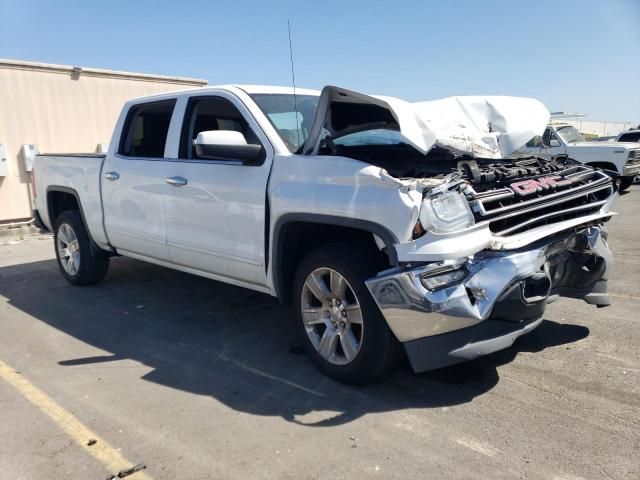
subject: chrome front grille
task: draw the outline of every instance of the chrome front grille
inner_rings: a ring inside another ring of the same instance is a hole
[[[635,164],[640,163],[640,149],[633,149],[635,150],[630,150],[628,156],[628,164]]]
[[[489,190],[478,192],[471,186],[467,188],[466,193],[477,223],[488,221],[491,231],[498,236],[506,236],[516,234],[543,225],[555,223],[597,213],[615,191],[611,178],[603,172],[594,170],[579,164],[554,173],[550,176],[540,175]]]

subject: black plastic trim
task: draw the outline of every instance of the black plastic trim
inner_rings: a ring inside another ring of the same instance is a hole
[[[402,344],[413,370],[418,373],[457,364],[488,353],[480,351],[475,356],[459,356],[455,354],[455,350],[474,344],[480,345],[485,342],[490,342],[512,334],[520,335],[532,324],[540,320],[539,316],[517,323],[492,319],[485,320],[476,325],[450,332],[409,341]],[[489,351],[497,351],[490,347]]]
[[[289,213],[281,216],[277,221],[274,227],[272,253],[271,257],[273,266],[272,271],[274,286],[277,298],[284,304],[288,297],[288,293],[284,287],[284,280],[280,268],[284,255],[284,243],[280,237],[285,226],[290,223],[301,222],[313,223],[353,228],[365,231],[376,235],[382,240],[385,245],[390,264],[397,267],[398,261],[395,246],[399,241],[395,235],[385,227],[377,223],[365,220],[320,214],[296,213]]]

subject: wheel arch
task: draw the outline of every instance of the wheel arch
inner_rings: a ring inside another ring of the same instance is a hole
[[[598,168],[614,172],[619,176],[621,173],[618,168],[614,163],[610,162],[597,161],[595,162],[590,162],[585,165],[590,166],[594,168]]]
[[[379,224],[366,220],[320,214],[290,213],[282,216],[276,221],[273,231],[273,243],[271,249],[267,248],[267,252],[271,251],[271,267],[274,290],[277,297],[282,304],[289,304],[291,300],[291,289],[297,266],[302,258],[310,251],[326,243],[336,243],[335,235],[340,234],[340,241],[368,242],[371,246],[376,244],[374,235],[381,239],[385,246],[386,261],[392,266],[397,266],[397,255],[394,245],[398,243],[397,237],[387,228]]]
[[[87,223],[78,191],[70,187],[53,185],[46,188],[46,199],[47,215],[53,231],[55,227],[55,223],[58,216],[63,212],[67,210],[78,210],[89,238],[91,242],[92,248],[100,250],[93,238]]]

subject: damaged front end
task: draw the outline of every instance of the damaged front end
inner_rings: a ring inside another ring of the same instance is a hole
[[[356,160],[379,168],[381,186],[386,198],[392,188],[397,194],[404,212],[411,211],[405,228],[397,228],[398,219],[383,209],[357,209],[394,227],[399,243],[384,246],[395,268],[382,272],[365,283],[394,334],[404,346],[414,370],[421,371],[449,365],[505,348],[541,323],[546,305],[560,296],[580,299],[599,307],[609,305],[607,278],[613,262],[606,240],[605,222],[612,216],[611,207],[617,195],[613,180],[604,172],[565,158],[510,157],[520,146],[545,129],[550,113],[536,100],[510,97],[456,97],[430,102],[410,103],[387,97],[373,97],[334,87],[326,87],[321,94],[312,128],[301,153],[315,157],[313,164],[322,164],[325,158],[341,158],[348,162]],[[357,191],[364,193],[364,176],[358,176]]]
[[[367,286],[395,335],[403,343],[414,370],[419,372],[464,361],[508,347],[520,336],[530,331],[540,323],[547,304],[559,296],[578,298],[599,306],[609,305],[606,283],[612,264],[612,256],[606,243],[606,231],[600,226],[592,226],[542,240],[519,250],[502,252],[487,250],[458,261],[434,262],[421,266],[400,268],[384,272],[367,281]]]
[[[403,343],[414,371],[423,371],[456,363],[508,347],[520,336],[530,331],[540,323],[547,304],[561,296],[580,299],[599,307],[608,306],[607,279],[613,263],[603,223],[611,217],[610,206],[617,195],[611,179],[604,173],[564,160],[523,159],[488,163],[476,160],[460,164],[460,173],[449,177],[442,185],[427,191],[419,217],[426,233],[412,241],[395,246],[400,265],[367,281],[367,286],[395,335]],[[438,218],[445,216],[455,220],[439,228]],[[446,198],[444,207],[432,207],[439,198]]]

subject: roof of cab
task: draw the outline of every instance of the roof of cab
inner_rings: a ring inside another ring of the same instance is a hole
[[[322,93],[317,90],[302,88],[296,88],[294,93],[293,87],[285,86],[248,85],[230,85],[231,87],[235,87],[243,90],[249,94],[288,94],[311,95],[318,96]]]
[[[159,93],[131,99],[128,103],[138,103],[147,99],[160,98],[164,98],[172,96],[180,96],[203,92],[224,90],[233,92],[235,90],[239,89],[248,94],[294,94],[294,87],[282,86],[252,85],[228,84],[226,85],[212,85],[186,89],[182,89]],[[295,88],[295,94],[300,95],[307,95],[318,96],[322,93],[317,90],[301,88]]]

